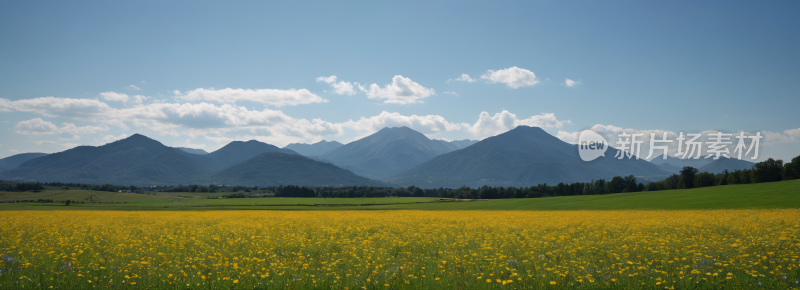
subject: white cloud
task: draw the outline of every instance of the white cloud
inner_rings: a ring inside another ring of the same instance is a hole
[[[136,86],[131,84],[132,85],[127,86],[126,89],[138,91],[142,89]]]
[[[91,130],[96,132],[108,130],[107,124],[126,129],[130,126],[152,130],[161,134],[175,136],[186,135],[193,137],[209,134],[216,135],[239,131],[248,131],[253,134],[264,134],[274,144],[286,144],[295,142],[320,141],[326,136],[338,136],[344,133],[341,124],[332,123],[316,119],[310,120],[293,118],[280,111],[267,109],[261,111],[249,110],[245,107],[228,104],[217,105],[206,103],[164,103],[158,102],[117,109],[97,100],[50,98],[29,99],[11,102],[0,98],[0,104],[7,108],[27,112],[32,112],[51,117],[69,118],[96,124],[96,126],[74,127],[84,131]],[[72,132],[78,134],[82,132],[65,123],[62,129],[50,130],[50,134],[63,133],[62,138],[75,139],[73,135],[66,134]],[[53,128],[44,124],[39,130]],[[26,129],[22,124],[20,130]]]
[[[18,151],[14,149],[9,149],[8,151],[15,154],[19,152],[20,151]]]
[[[40,97],[42,98],[27,99],[12,101],[0,98],[0,108],[12,109],[17,111],[37,113],[49,117],[53,117],[57,116],[64,117],[83,117],[97,115],[114,110],[110,106],[98,100],[90,99],[76,99],[66,98]]]
[[[482,79],[486,79],[492,83],[504,83],[510,88],[517,88],[529,86],[533,86],[538,83],[538,79],[532,71],[514,66],[514,67],[498,70],[489,70],[481,76]]]
[[[145,84],[143,83],[147,83],[144,81],[140,81],[140,83]]]
[[[236,89],[228,88],[219,90],[199,88],[188,92],[182,95],[176,90],[175,92],[178,98],[191,101],[198,101],[202,100],[211,101],[222,103],[234,103],[237,101],[249,101],[261,103],[278,107],[289,105],[293,106],[301,104],[320,103],[328,102],[328,100],[324,99],[317,95],[312,93],[306,89],[302,89],[298,90],[294,89],[285,90],[271,89],[261,89],[257,90],[247,89]]]
[[[325,77],[321,76],[316,78],[316,81],[319,82],[324,82],[330,84],[334,83],[337,79],[338,78],[334,75],[327,77]]]
[[[765,136],[764,141],[771,143],[788,143],[795,142],[795,140],[792,136],[781,134],[783,133],[766,131],[761,131],[762,135]]]
[[[406,78],[400,75],[395,75],[392,80],[392,83],[387,85],[383,88],[376,84],[371,84],[367,90],[368,99],[385,99],[384,103],[391,104],[405,104],[424,103],[423,99],[436,93],[434,89],[426,88],[408,78]]]
[[[129,136],[126,134],[120,134],[119,136],[107,135],[103,137],[102,136],[102,141],[106,143],[110,143],[115,141],[127,138]]]
[[[79,127],[72,123],[62,123],[62,127],[59,128],[51,122],[45,121],[40,118],[35,118],[30,120],[20,122],[16,125],[17,133],[29,135],[36,135],[57,134],[60,136],[60,140],[76,140],[80,139],[80,134],[104,132],[110,129],[105,126],[85,126]]]
[[[131,97],[134,101],[134,103],[138,104],[142,104],[147,100],[151,99],[153,98],[145,96],[139,95],[133,95],[135,96]]]
[[[58,133],[60,137],[60,140],[76,140],[80,139],[80,134],[89,134],[103,132],[110,130],[107,126],[83,126],[79,127],[72,123],[68,123],[64,122],[66,123],[62,123],[62,128],[58,129],[56,133]]]
[[[336,83],[337,77],[334,75],[327,77],[317,77],[316,80],[318,82],[324,82],[330,84],[333,89],[334,93],[341,95],[353,95],[356,93],[355,86],[350,82],[340,81]]]
[[[334,88],[334,92],[341,95],[345,94],[350,95],[354,95],[356,92],[352,83],[341,81],[340,82],[330,85]]]
[[[386,127],[400,127],[405,126],[427,135],[435,135],[447,131],[456,131],[469,128],[468,123],[457,123],[449,122],[443,117],[438,115],[416,116],[418,115],[405,116],[396,112],[392,113],[385,111],[376,116],[368,117],[363,117],[356,121],[350,120],[341,124],[345,127],[355,130],[362,135],[368,135],[378,131]]]
[[[38,145],[56,145],[57,143],[53,141],[41,140],[43,141],[34,141],[32,142]]]
[[[455,92],[446,91],[442,93],[445,94],[450,94],[455,96],[459,96],[459,94]]]
[[[784,133],[784,134],[795,137],[800,137],[800,128],[796,129],[785,130]]]
[[[117,101],[125,103],[128,101],[129,97],[127,94],[122,94],[114,92],[105,92],[98,94],[100,95],[102,99],[109,101]]]
[[[469,128],[469,132],[473,134],[477,138],[482,139],[500,134],[515,128],[521,125],[546,128],[562,128],[564,124],[571,124],[570,120],[561,121],[557,119],[553,113],[544,113],[532,116],[526,119],[518,119],[516,115],[505,110],[492,116],[487,112],[480,113],[478,121]]]
[[[561,84],[564,85],[568,87],[572,87],[576,85],[578,85],[582,83],[581,80],[576,81],[566,78],[565,77],[565,82]]]
[[[472,83],[472,82],[476,82],[477,80],[472,78],[467,74],[463,74],[459,77],[454,79],[449,79],[447,82],[449,83],[453,81],[460,81]]]
[[[19,122],[15,127],[17,133],[22,134],[31,135],[35,135],[52,134],[58,129],[57,126],[50,122],[42,120],[41,118],[35,118],[33,119]]]

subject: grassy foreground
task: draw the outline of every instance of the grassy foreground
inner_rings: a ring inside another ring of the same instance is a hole
[[[429,210],[604,210],[627,209],[681,209],[800,208],[800,180],[753,184],[717,186],[693,189],[583,196],[519,199],[506,199],[471,201],[441,202],[436,198],[258,198],[226,199],[200,199],[208,193],[170,193],[170,195],[151,195],[103,192],[83,190],[48,190],[41,192],[0,192],[0,201],[9,201],[31,199],[35,200],[42,199],[87,201],[91,200],[95,203],[75,204],[68,207],[58,203],[0,203],[0,210],[91,210],[95,209],[114,210],[215,210],[260,209],[283,210],[291,209],[310,210],[388,210],[399,209],[412,210],[416,209]]]
[[[684,289],[793,289],[798,287],[800,260],[800,209],[774,209],[770,210],[633,211],[203,211],[199,212],[79,211],[4,211],[0,236],[0,289],[251,289]]]

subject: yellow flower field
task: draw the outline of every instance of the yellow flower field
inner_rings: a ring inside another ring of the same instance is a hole
[[[60,211],[3,211],[0,233],[0,289],[311,289],[661,289],[798,289],[800,250],[800,210],[640,211],[229,211],[183,212]]]

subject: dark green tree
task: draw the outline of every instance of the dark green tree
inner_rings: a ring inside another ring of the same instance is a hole
[[[684,188],[693,188],[694,186],[694,181],[699,171],[699,170],[695,168],[690,166],[685,166],[680,172],[679,187]]]
[[[766,160],[758,163],[753,166],[753,178],[755,183],[768,182],[781,181],[784,169],[782,160],[775,160],[771,158]]]
[[[796,156],[798,157],[793,158],[790,163],[785,164],[784,169],[783,175],[783,179],[786,180],[796,179],[800,178],[800,156]]]

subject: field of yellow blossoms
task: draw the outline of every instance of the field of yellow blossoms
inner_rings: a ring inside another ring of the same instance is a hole
[[[424,289],[797,289],[800,285],[800,210],[631,211],[219,211],[197,212],[49,211],[2,211],[0,231],[0,289]]]

